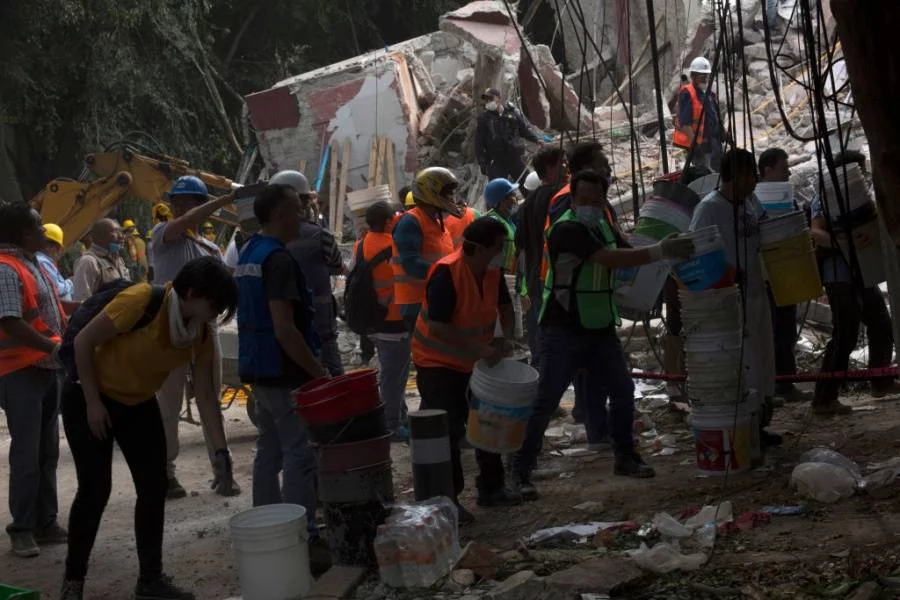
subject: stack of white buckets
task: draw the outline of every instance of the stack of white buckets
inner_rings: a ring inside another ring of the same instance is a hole
[[[761,460],[759,441],[759,404],[754,390],[747,390],[742,351],[742,323],[740,290],[736,285],[722,288],[699,291],[680,290],[688,396],[691,403],[691,421],[696,443],[698,468],[703,474],[716,475],[745,471]]]

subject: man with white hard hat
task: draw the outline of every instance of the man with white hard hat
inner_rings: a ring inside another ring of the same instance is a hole
[[[723,139],[719,109],[715,93],[708,88],[712,68],[710,62],[704,57],[697,57],[690,63],[690,81],[685,83],[679,91],[673,138],[673,145],[688,150],[692,149],[691,164],[695,166],[702,166],[718,172],[721,164]]]

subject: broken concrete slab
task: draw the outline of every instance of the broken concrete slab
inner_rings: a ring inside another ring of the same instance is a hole
[[[544,579],[546,583],[559,588],[581,593],[594,592],[611,594],[622,590],[644,578],[645,574],[633,561],[618,557],[604,557],[587,561],[551,575]]]
[[[534,126],[542,130],[550,128],[550,104],[539,77],[527,56],[527,49],[523,48],[520,57],[518,72],[519,92],[520,90],[522,108],[525,115]]]
[[[531,56],[536,63],[537,70],[547,88],[545,92],[548,96],[550,107],[550,120],[553,129],[590,131],[593,127],[593,117],[583,105],[573,87],[565,80],[562,72],[557,65],[550,48],[545,45],[530,46]]]
[[[510,577],[488,593],[485,597],[489,600],[576,600],[580,599],[580,593],[560,586],[550,584],[545,580],[539,577],[532,571],[522,571]]]

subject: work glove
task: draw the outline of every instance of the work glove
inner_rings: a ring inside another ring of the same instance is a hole
[[[542,140],[543,138],[543,142],[547,143],[552,142],[554,138],[550,135],[548,134],[544,134]]]
[[[695,247],[693,241],[687,238],[678,237],[678,234],[672,234],[657,244],[649,248],[653,262],[670,259],[681,260],[686,260],[692,258],[695,253]]]
[[[234,486],[233,473],[233,467],[230,452],[226,449],[216,450],[213,459],[213,464],[214,478],[211,487],[217,494],[227,497],[236,495],[241,492]]]

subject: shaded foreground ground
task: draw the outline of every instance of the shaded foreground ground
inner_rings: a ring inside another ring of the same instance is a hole
[[[722,479],[697,477],[683,416],[662,408],[652,412],[659,433],[680,432],[678,450],[673,456],[648,458],[658,471],[657,479],[638,481],[612,477],[612,458],[596,455],[577,458],[545,453],[540,466],[552,475],[538,482],[542,497],[538,502],[511,509],[473,510],[479,522],[463,531],[463,541],[475,540],[501,553],[500,579],[521,569],[532,569],[542,576],[610,551],[592,544],[565,544],[522,551],[518,540],[540,528],[588,520],[648,520],[659,510],[676,514],[691,506],[732,500],[736,514],[774,504],[796,504],[799,500],[787,483],[799,454],[818,445],[832,447],[863,465],[900,455],[900,403],[857,395],[846,399],[861,408],[846,419],[812,420],[807,405],[790,405],[778,410],[774,429],[786,435],[784,447],[771,452],[765,469],[729,478],[724,489]],[[708,597],[785,598],[846,597],[853,582],[891,573],[900,568],[900,498],[874,500],[866,496],[857,496],[829,506],[811,504],[806,517],[776,517],[771,524],[719,539],[712,561],[696,573],[649,576],[622,595],[629,598],[704,598]],[[196,591],[198,598],[220,600],[240,594],[228,534],[228,518],[250,505],[250,484],[254,431],[242,408],[235,406],[226,412],[237,477],[245,492],[237,498],[223,499],[209,491],[209,469],[199,428],[183,422],[179,476],[191,496],[168,504],[165,557],[167,571]],[[132,531],[133,488],[121,454],[115,457],[114,488],[91,562],[86,598],[128,598],[138,570]],[[25,561],[8,555],[8,540],[0,540],[0,583],[42,590],[45,599],[56,599],[65,557],[65,547],[45,548],[40,558]],[[61,519],[65,523],[75,488],[74,466],[64,440],[59,475]],[[405,446],[394,446],[395,486],[399,498],[410,497],[409,452]],[[604,508],[599,514],[582,514],[571,507],[589,500],[603,502]],[[637,538],[622,536],[611,541],[612,550],[637,547]],[[3,469],[0,502],[6,522],[7,470]],[[0,454],[7,454],[10,442],[4,424],[0,425]],[[466,454],[468,483],[474,479],[474,456]],[[897,597],[897,590],[882,589],[881,598]],[[473,492],[467,490],[463,501],[474,508]],[[433,598],[433,591],[418,596]]]

